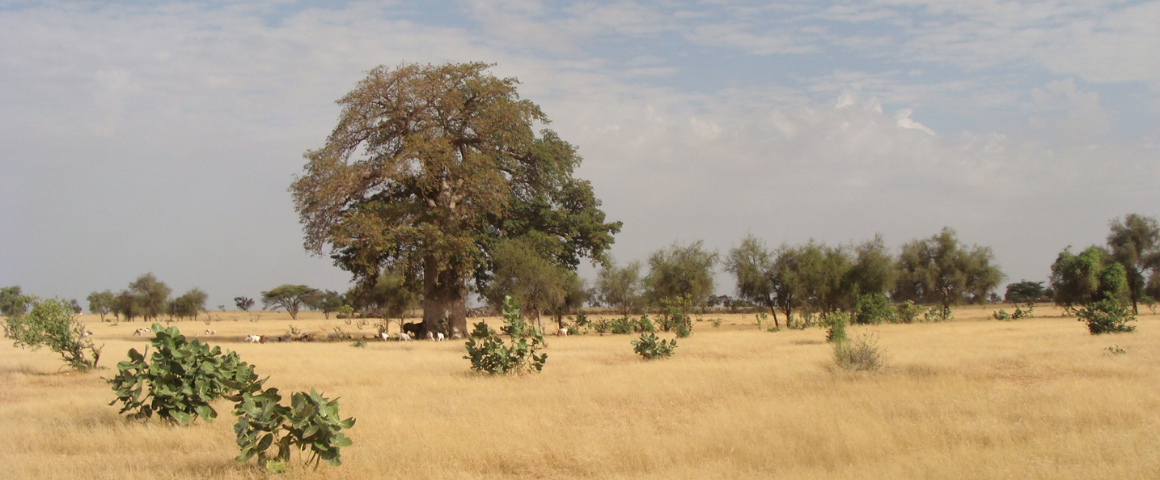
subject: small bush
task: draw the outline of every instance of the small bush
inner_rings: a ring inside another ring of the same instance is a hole
[[[880,293],[866,294],[859,297],[857,303],[852,320],[856,324],[877,324],[893,321],[894,313],[894,309],[890,306],[889,301],[885,295]]]
[[[601,318],[591,323],[592,327],[597,333],[602,334],[609,333],[611,330],[611,322],[607,319]]]
[[[636,332],[641,332],[656,333],[656,326],[652,320],[645,314],[639,319],[638,324],[636,328]]]
[[[465,347],[469,353],[462,358],[470,360],[472,370],[495,375],[540,372],[548,355],[535,353],[544,345],[543,335],[537,331],[524,321],[517,304],[509,297],[505,296],[503,312],[506,321],[502,331],[511,336],[512,346],[507,346],[495,330],[482,321],[476,324]]]
[[[236,461],[243,463],[257,455],[259,465],[274,473],[283,472],[290,456],[291,447],[296,447],[301,451],[310,450],[312,456],[306,460],[306,464],[314,463],[316,469],[322,460],[335,467],[341,464],[340,449],[353,443],[341,431],[353,427],[356,419],[350,418],[340,421],[338,401],[325,398],[312,389],[309,393],[296,392],[291,395],[291,403],[289,407],[280,404],[281,396],[276,388],[263,389],[262,382],[255,382],[231,399],[238,402],[234,410],[239,419],[234,427],[237,443],[241,449]]]
[[[677,345],[676,339],[669,341],[662,340],[658,341],[658,337],[653,333],[642,333],[640,339],[631,342],[635,352],[646,360],[650,360],[670,357],[673,353]]]
[[[997,320],[1006,321],[1012,320],[1012,316],[1005,311],[1005,310],[1001,309],[999,311],[992,313],[992,317]]]
[[[1027,309],[1025,310],[1021,308],[1017,305],[1017,307],[1013,315],[1012,314],[1012,319],[1016,319],[1031,318],[1034,316],[1034,303],[1027,303]]]
[[[945,322],[953,320],[953,315],[949,306],[943,306],[939,307],[932,307],[924,313],[923,322],[931,323],[934,322]]]
[[[835,343],[847,341],[846,328],[849,322],[850,315],[845,312],[837,311],[821,316],[821,324],[827,328],[827,342]]]
[[[45,345],[52,351],[61,355],[62,359],[72,368],[81,371],[87,371],[96,367],[99,361],[101,349],[94,346],[84,324],[80,322],[71,305],[61,300],[53,299],[40,301],[31,296],[11,301],[18,304],[19,309],[12,308],[13,315],[5,319],[5,333],[14,340],[14,346],[21,348],[29,348],[34,351]],[[32,309],[27,314],[23,313],[26,303],[32,303]]]
[[[840,368],[853,371],[872,371],[880,369],[885,363],[885,354],[879,347],[877,343],[877,337],[872,334],[865,334],[855,339],[837,342],[833,346],[834,363]]]
[[[711,320],[711,323],[714,328],[720,328],[722,324],[722,319],[718,318],[714,318],[716,319]]]
[[[129,416],[150,419],[155,413],[161,418],[185,425],[199,417],[211,422],[218,414],[209,404],[231,392],[245,388],[257,379],[253,367],[242,361],[235,352],[222,352],[220,347],[211,347],[196,340],[190,342],[174,327],[166,328],[154,323],[151,328],[155,335],[151,342],[154,351],[147,361],[145,355],[133,349],[128,351],[129,360],[118,363],[118,374],[108,381],[117,396],[110,404],[124,403],[119,413],[133,412]]]
[[[612,334],[620,335],[632,333],[634,332],[638,325],[638,324],[635,320],[628,317],[614,318],[610,322],[610,330]]]
[[[1078,320],[1086,323],[1092,335],[1107,333],[1133,332],[1136,326],[1126,324],[1137,319],[1130,311],[1127,304],[1114,299],[1109,298],[1081,308],[1077,312]]]
[[[1105,355],[1120,355],[1128,353],[1126,350],[1116,345],[1105,348]]]

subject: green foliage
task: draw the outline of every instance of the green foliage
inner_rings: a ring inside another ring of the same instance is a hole
[[[923,322],[927,323],[938,322],[947,322],[953,320],[953,315],[949,306],[937,307],[932,307],[925,312],[923,318]]]
[[[1111,231],[1107,239],[1111,257],[1125,269],[1126,288],[1134,313],[1138,313],[1136,304],[1146,294],[1145,272],[1151,268],[1154,272],[1160,261],[1160,225],[1155,218],[1130,213],[1121,220],[1115,219],[1111,221]]]
[[[1092,335],[1107,333],[1133,332],[1136,326],[1127,324],[1127,322],[1136,320],[1135,316],[1129,309],[1127,303],[1114,299],[1104,299],[1079,309],[1077,313],[1078,320],[1086,323]]]
[[[774,252],[770,251],[759,239],[751,234],[742,240],[741,245],[729,251],[725,261],[725,270],[733,274],[737,287],[737,294],[740,299],[771,309],[776,306],[775,297],[775,261]],[[760,319],[757,327],[762,328]],[[775,313],[775,324],[778,324]]]
[[[506,298],[510,297],[525,310],[531,312],[538,320],[543,313],[562,310],[569,299],[569,292],[579,285],[580,281],[574,272],[566,268],[553,264],[547,256],[536,249],[533,241],[529,239],[516,239],[499,242],[493,250],[491,261],[491,276],[481,289],[481,293],[492,306],[502,309]]]
[[[718,318],[714,318],[711,322],[712,326],[715,328],[720,328],[722,324],[722,319]]]
[[[690,336],[692,332],[692,321],[688,313],[693,307],[693,303],[690,297],[686,295],[680,296],[668,297],[663,300],[664,312],[660,321],[661,326],[664,331],[674,331],[678,338],[686,338]]]
[[[912,323],[917,319],[919,314],[923,312],[923,307],[915,304],[913,300],[907,300],[900,304],[896,305],[896,313],[895,318],[902,323]]]
[[[22,315],[27,312],[29,306],[33,300],[32,296],[23,295],[20,286],[12,286],[10,287],[0,288],[0,315],[11,317]]]
[[[917,302],[936,303],[946,307],[963,302],[982,303],[987,299],[989,293],[997,287],[1004,276],[994,262],[994,256],[990,248],[976,245],[968,248],[960,243],[952,229],[944,228],[941,232],[927,239],[915,240],[904,245],[899,257],[899,275],[892,297],[896,300],[913,300]]]
[[[889,301],[883,293],[869,293],[859,297],[856,305],[853,317],[853,323],[860,324],[878,324],[884,322],[892,322],[896,311],[890,306]]]
[[[623,267],[618,267],[614,260],[609,259],[607,263],[598,271],[595,286],[596,298],[606,306],[617,309],[624,317],[641,309],[643,305],[643,285],[641,275],[642,264],[638,261],[634,261]]]
[[[1125,270],[1122,265],[1115,263],[1110,253],[1104,249],[1096,246],[1090,246],[1078,255],[1072,253],[1070,246],[1059,254],[1051,267],[1052,272],[1050,280],[1056,304],[1068,309],[1091,304],[1106,299],[1128,300],[1128,283]]]
[[[311,301],[318,291],[305,285],[295,285],[285,284],[261,293],[263,302],[266,307],[273,306],[284,308],[296,321],[296,315],[301,307]]]
[[[629,317],[623,317],[610,320],[609,325],[609,331],[613,334],[626,334],[633,333],[638,325],[639,325],[636,320]]]
[[[1012,303],[1025,303],[1038,301],[1045,296],[1045,288],[1042,282],[1034,282],[1027,280],[1018,282],[1007,285],[1005,294],[1004,301]]]
[[[645,332],[654,333],[657,329],[655,323],[651,320],[647,314],[645,314],[639,318],[635,331],[640,332]]]
[[[91,340],[86,334],[85,325],[78,320],[77,315],[70,305],[59,299],[39,300],[34,297],[25,297],[27,303],[31,303],[32,307],[31,312],[5,317],[6,332],[13,340],[16,347],[37,350],[42,347],[48,347],[52,352],[60,354],[62,358],[71,368],[82,371],[87,371],[96,367],[99,361],[101,349],[94,346]]]
[[[677,344],[677,339],[672,339],[671,341],[661,340],[653,333],[646,332],[641,334],[640,339],[630,342],[633,346],[635,352],[646,360],[660,359],[669,357],[673,354]]]
[[[495,375],[540,372],[546,362],[547,354],[536,354],[543,345],[543,335],[525,322],[515,301],[506,296],[504,303],[503,315],[505,319],[505,326],[501,328],[505,334],[511,336],[511,345],[507,346],[496,331],[482,321],[476,324],[466,345],[467,355],[462,358],[470,359],[472,370]]]
[[[328,320],[330,314],[338,312],[345,304],[345,300],[342,295],[337,292],[329,290],[327,290],[318,294],[317,303],[318,310],[320,310],[324,313],[324,317]]]
[[[827,329],[827,335],[826,340],[831,343],[842,342],[847,340],[846,328],[850,320],[850,314],[840,311],[836,311],[821,316],[820,324]]]
[[[183,318],[196,319],[199,313],[206,310],[205,304],[208,298],[207,293],[198,288],[194,288],[188,292],[174,299],[170,304],[170,313],[177,318]]]
[[[1117,345],[1119,344],[1111,346],[1105,348],[1105,355],[1120,355],[1125,354],[1128,352]]]
[[[117,396],[110,404],[124,403],[119,413],[131,412],[130,417],[150,419],[155,413],[161,418],[185,425],[200,417],[210,422],[218,415],[210,403],[234,391],[249,387],[257,378],[252,366],[242,361],[237,353],[200,343],[197,339],[189,341],[174,327],[166,328],[154,323],[151,328],[155,335],[150,344],[155,349],[148,359],[134,348],[128,351],[129,360],[117,363],[118,374],[108,381]]]
[[[872,334],[865,334],[851,340],[835,342],[833,348],[833,356],[835,364],[842,369],[854,371],[874,371],[883,367],[886,359],[884,350],[879,347],[876,335]]]
[[[1016,310],[1012,316],[1012,319],[1016,319],[1031,318],[1034,316],[1034,303],[1027,303],[1027,309],[1025,310],[1018,306],[1016,306]]]
[[[593,330],[600,334],[610,333],[612,328],[612,323],[609,319],[605,318],[601,318],[591,323]]]
[[[138,313],[147,321],[155,319],[166,312],[169,296],[172,290],[151,273],[147,273],[138,277],[134,282],[130,283],[128,291],[136,305]]]
[[[688,307],[682,306],[685,311],[692,307],[697,306],[713,292],[714,288],[713,268],[718,259],[717,253],[704,250],[702,241],[697,241],[685,246],[675,243],[665,249],[659,250],[650,255],[648,260],[650,271],[645,280],[648,298],[656,305],[670,305],[676,299],[689,303]]]
[[[306,464],[314,463],[316,469],[321,460],[333,466],[341,465],[340,448],[352,445],[352,441],[343,434],[341,430],[353,428],[355,418],[340,419],[338,399],[328,400],[313,389],[308,393],[298,392],[291,394],[290,406],[281,405],[282,397],[276,388],[263,389],[264,380],[249,385],[232,398],[237,403],[235,410],[238,420],[234,427],[237,443],[241,450],[235,461],[245,462],[257,455],[258,465],[274,473],[285,469],[293,446],[302,451],[310,450],[312,456],[306,460]]]
[[[1012,320],[1012,316],[1004,310],[1000,309],[999,311],[993,313],[992,316],[995,320],[1006,321]]]
[[[99,315],[102,322],[105,322],[105,316],[113,311],[115,296],[109,289],[102,292],[92,292],[87,298],[90,312]]]

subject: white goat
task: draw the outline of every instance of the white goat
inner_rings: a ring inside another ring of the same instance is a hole
[[[382,332],[377,335],[378,338],[384,341],[386,341],[389,339],[389,335],[385,332]]]
[[[435,340],[441,342],[446,340],[446,339],[443,333],[439,332],[437,332],[435,336]]]
[[[399,341],[412,341],[412,339],[408,334],[404,333],[400,333],[396,335]]]
[[[253,334],[252,334],[245,336],[244,341],[250,343],[260,343],[261,341],[261,337],[257,335]]]
[[[145,328],[140,328],[136,330],[135,330],[134,334],[135,336],[139,336],[148,335],[152,333],[151,329]]]
[[[567,336],[568,334],[568,329],[566,328],[560,328],[557,333],[558,336]]]
[[[434,334],[435,333],[431,331],[427,331],[426,334],[427,340],[431,340],[431,341],[435,340]]]
[[[216,335],[216,330],[207,329],[204,331],[204,335]]]

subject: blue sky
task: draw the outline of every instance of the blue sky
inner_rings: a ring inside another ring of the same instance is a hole
[[[18,284],[38,295],[82,298],[93,290],[122,289],[139,274],[152,271],[179,292],[200,286],[214,306],[288,282],[344,290],[348,275],[302,251],[300,229],[286,188],[303,164],[302,151],[320,146],[338,118],[335,101],[375,65],[406,62],[486,61],[497,75],[519,77],[522,94],[542,106],[562,137],[576,145],[585,159],[578,175],[591,181],[610,218],[626,222],[612,253],[620,260],[640,259],[671,242],[700,240],[723,253],[750,232],[772,245],[817,239],[831,244],[860,241],[881,233],[892,247],[950,226],[966,242],[991,246],[1009,280],[1045,280],[1055,255],[1068,245],[1103,243],[1111,219],[1131,212],[1157,216],[1160,188],[1160,2],[974,1],[793,2],[545,2],[524,0],[461,2],[0,2],[0,189],[0,285]],[[719,292],[730,293],[733,285],[721,274]]]

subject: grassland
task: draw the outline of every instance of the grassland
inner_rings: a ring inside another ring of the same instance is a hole
[[[218,334],[208,340],[236,351],[284,391],[316,389],[341,398],[343,415],[358,418],[342,467],[293,468],[285,478],[505,479],[509,478],[1160,478],[1160,317],[1141,315],[1136,333],[1091,337],[1082,324],[1041,307],[1035,319],[1001,322],[986,319],[997,306],[960,308],[953,323],[851,327],[853,337],[873,330],[889,356],[886,370],[859,375],[834,370],[822,330],[757,331],[752,315],[707,315],[724,320],[720,329],[702,321],[670,360],[644,362],[632,353],[628,336],[586,335],[549,339],[549,360],[542,375],[492,379],[470,374],[461,342],[374,342],[360,349],[341,343],[243,345],[239,338],[249,333],[280,335],[292,324],[305,331],[359,330],[311,312],[292,322],[283,314],[267,314],[256,323],[240,312],[215,313],[218,321],[176,323],[188,336],[212,327]],[[183,428],[125,420],[109,405],[108,370],[84,374],[65,372],[51,352],[17,350],[7,341],[0,343],[0,447],[4,478],[182,479],[267,477],[252,464],[237,464],[229,403],[218,404],[219,420]],[[84,316],[104,350],[101,363],[108,368],[148,341],[131,333],[141,322],[114,325]],[[1115,344],[1127,352],[1116,355],[1105,350]]]

